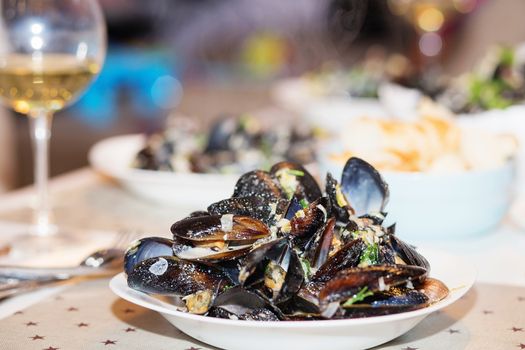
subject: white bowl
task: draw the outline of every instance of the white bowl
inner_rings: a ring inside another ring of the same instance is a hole
[[[396,232],[400,237],[409,239],[438,240],[442,238],[457,238],[480,234],[489,231],[497,226],[501,221],[509,207],[513,196],[513,182],[515,170],[515,161],[509,161],[502,166],[491,170],[473,171],[445,174],[437,174],[417,172],[395,172],[381,171],[382,176],[389,186],[390,198],[385,210],[388,214],[386,224],[396,223]],[[340,179],[344,164],[320,157],[320,172],[323,177],[330,171],[336,179]]]
[[[117,180],[124,188],[137,195],[154,203],[183,206],[194,209],[204,209],[211,203],[230,197],[233,192],[234,186],[240,174],[215,174],[178,173],[163,171],[157,171],[137,169],[131,167],[132,162],[139,150],[145,146],[145,137],[141,135],[125,135],[108,138],[94,145],[89,152],[89,161],[92,167],[102,173]]]
[[[432,265],[431,275],[445,283],[451,291],[448,297],[435,304],[420,310],[384,316],[356,319],[341,320],[264,322],[221,319],[190,314],[178,311],[171,305],[146,294],[128,288],[124,272],[116,276],[110,281],[110,287],[116,295],[133,303],[160,313],[179,330],[200,341],[223,349],[240,350],[294,349],[309,350],[327,349],[336,350],[353,350],[369,348],[389,341],[407,332],[431,313],[450,305],[464,295],[473,284],[476,274],[474,267],[469,263],[457,257],[433,251],[422,251]]]

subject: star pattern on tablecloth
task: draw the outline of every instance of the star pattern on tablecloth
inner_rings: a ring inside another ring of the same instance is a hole
[[[192,347],[185,349],[186,350],[200,350],[200,348],[196,348],[192,346]]]
[[[525,297],[521,296],[520,296],[517,298],[519,302],[525,301]]]
[[[518,345],[516,346],[519,347],[521,349],[525,349],[525,344],[521,343]]]
[[[100,342],[106,346],[109,345],[116,345],[116,342],[118,341],[114,340],[108,340],[110,339],[106,340],[102,342]]]
[[[90,325],[87,323],[82,322],[77,324],[76,324],[78,328],[87,327]]]
[[[129,327],[128,328],[123,330],[126,332],[135,332],[136,330],[135,328]]]
[[[66,310],[69,312],[73,312],[78,311],[78,308],[74,307],[70,307]]]
[[[418,348],[414,348],[409,346],[406,347],[401,349],[402,350],[418,350]]]
[[[48,348],[42,349],[45,350],[59,350],[59,348],[50,346]]]
[[[484,315],[492,314],[495,313],[491,310],[484,310],[482,311]]]
[[[22,315],[23,313],[23,311],[19,311],[21,310],[17,311],[13,314],[16,315]]]
[[[37,340],[44,340],[45,338],[45,336],[35,335],[31,337],[28,337],[34,341]]]
[[[513,327],[509,329],[512,330],[514,332],[523,332],[523,328],[521,328],[513,326]]]
[[[31,326],[36,326],[39,324],[36,322],[30,321],[24,324],[28,327]]]
[[[460,330],[454,329],[450,329],[447,331],[451,334],[460,333]]]

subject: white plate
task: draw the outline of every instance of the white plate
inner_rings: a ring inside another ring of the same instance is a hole
[[[327,349],[340,350],[365,349],[387,342],[407,332],[431,313],[450,305],[464,295],[474,283],[476,272],[471,264],[458,257],[438,252],[422,251],[432,265],[431,276],[440,279],[451,289],[450,296],[427,308],[398,314],[357,319],[314,321],[297,321],[263,322],[221,319],[190,314],[178,311],[172,306],[144,293],[136,291],[128,287],[124,273],[115,276],[110,283],[111,290],[122,298],[141,306],[159,312],[171,323],[183,332],[200,341],[223,349],[242,350],[292,349],[311,350]]]
[[[130,167],[138,151],[144,147],[146,138],[142,135],[123,135],[109,138],[99,142],[92,147],[89,153],[89,161],[92,167],[102,173],[117,180],[128,190],[141,197],[157,203],[175,205],[196,209],[204,209],[210,204],[219,200],[230,197],[239,175],[235,174],[230,175],[212,174],[178,173],[137,169]]]

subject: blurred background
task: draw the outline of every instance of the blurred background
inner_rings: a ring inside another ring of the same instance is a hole
[[[271,105],[270,86],[278,79],[297,76],[333,61],[348,67],[371,55],[401,54],[409,59],[411,69],[418,72],[455,75],[470,69],[493,44],[515,45],[525,40],[525,27],[522,16],[525,11],[525,2],[521,0],[460,0],[442,1],[380,0],[301,0],[289,1],[267,0],[101,0],[108,24],[109,48],[103,71],[87,93],[72,107],[56,114],[51,142],[51,176],[57,175],[86,165],[88,149],[98,141],[113,135],[135,133],[152,133],[163,129],[167,115],[176,111],[208,123],[222,113],[242,113]],[[32,183],[32,159],[27,118],[22,118],[7,110],[1,110],[0,118],[0,192]]]

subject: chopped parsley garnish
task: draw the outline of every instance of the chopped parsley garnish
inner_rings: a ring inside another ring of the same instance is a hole
[[[292,175],[301,177],[304,176],[304,172],[300,170],[291,169],[287,169],[286,172]]]
[[[300,259],[301,265],[305,275],[306,279],[309,280],[311,276],[312,272],[310,263],[307,259],[301,258]]]
[[[363,301],[366,297],[371,296],[374,294],[372,291],[369,291],[367,286],[364,286],[359,292],[355,294],[349,299],[344,303],[341,305],[344,307],[349,307],[354,304],[358,302]]]
[[[365,265],[365,266],[378,264],[379,256],[379,245],[376,243],[368,245],[367,245],[362,254],[360,258],[360,262],[359,265]]]
[[[299,202],[303,209],[308,207],[309,204],[308,203],[306,200],[306,198],[305,200],[304,198],[299,201]]]

